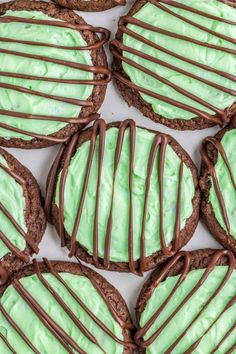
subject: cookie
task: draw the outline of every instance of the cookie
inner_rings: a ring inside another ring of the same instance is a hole
[[[124,5],[126,4],[126,0],[53,0],[60,5],[74,10],[87,11],[101,11],[109,9],[114,7],[118,5]]]
[[[137,315],[139,327],[135,337],[141,353],[157,354],[180,353],[202,353],[206,354],[217,353],[235,353],[236,347],[236,329],[235,325],[236,311],[236,262],[233,253],[227,250],[216,250],[204,249],[191,252],[181,252],[177,254],[163,266],[154,271],[150,278],[144,286],[140,294],[137,304]]]
[[[123,97],[129,106],[135,106],[146,116],[173,129],[186,130],[193,130],[206,128],[217,124],[224,125],[236,111],[236,85],[235,81],[236,71],[236,44],[234,32],[236,23],[236,1],[201,0],[197,1],[191,0],[182,1],[164,0],[137,0],[127,15],[120,18],[116,39],[109,44],[114,57],[113,68],[117,85]]]
[[[46,227],[46,220],[44,212],[41,206],[40,193],[39,187],[35,179],[29,170],[18,162],[14,157],[0,147],[0,221],[0,285],[4,284],[8,279],[9,275],[13,272],[17,270],[30,260],[30,256],[34,253],[38,253],[39,250],[38,245],[42,238]]]
[[[9,349],[14,353],[23,354],[31,350],[35,353],[51,354],[53,352],[62,354],[66,353],[101,354],[133,354],[135,346],[132,337],[133,327],[127,306],[118,291],[101,276],[89,268],[72,263],[55,261],[51,262],[46,259],[39,263],[34,259],[33,264],[25,267],[11,278],[7,286],[1,289],[0,310],[1,325],[0,330],[0,341],[1,353],[8,353]]]
[[[1,35],[0,52],[1,69],[0,76],[0,145],[9,147],[32,148],[44,147],[66,141],[70,136],[90,122],[98,117],[96,113],[103,102],[107,84],[111,78],[111,74],[107,66],[106,56],[103,47],[109,38],[109,31],[103,28],[97,28],[87,24],[80,16],[70,10],[42,1],[16,0],[18,1],[0,4],[0,31]]]
[[[202,159],[202,174],[200,182],[200,186],[203,194],[202,207],[201,207],[204,220],[213,236],[226,248],[231,249],[236,255],[236,226],[235,219],[236,197],[236,116],[229,125],[224,129],[217,133],[215,137],[207,137],[203,142],[201,151]]]
[[[174,254],[191,238],[198,222],[199,214],[200,192],[198,186],[197,170],[191,159],[183,149],[171,136],[157,132],[138,127],[133,120],[129,119],[122,122],[107,124],[102,120],[97,120],[92,127],[79,134],[75,135],[67,145],[62,146],[51,169],[48,179],[46,200],[45,207],[48,218],[55,226],[61,239],[61,245],[68,247],[70,251],[69,256],[75,256],[99,268],[124,272],[132,272],[140,275]]]

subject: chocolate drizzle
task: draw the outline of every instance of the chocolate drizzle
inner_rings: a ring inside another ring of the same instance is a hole
[[[191,269],[191,254],[188,252],[181,252],[174,256],[163,268],[158,275],[153,284],[153,290],[157,288],[161,282],[165,280],[169,272],[179,261],[183,261],[183,269],[181,270],[180,277],[167,298],[164,301],[151,318],[145,325],[145,326],[139,329],[135,336],[136,343],[142,348],[146,348],[150,346],[166,328],[166,327],[175,316],[183,307],[195,294],[208,278],[221,259],[227,257],[228,269],[223,279],[211,296],[187,327],[169,347],[165,352],[167,354],[171,354],[178,344],[184,337],[195,322],[201,315],[208,306],[224,287],[234,271],[236,265],[234,256],[232,252],[225,250],[220,250],[215,252],[209,264],[200,279],[193,288],[186,296],[184,299],[164,322],[148,339],[144,340],[143,338],[158,318],[162,311],[165,311],[166,307],[173,297],[179,287],[184,281],[188,275]],[[236,295],[229,299],[226,305],[200,338],[193,343],[183,354],[190,354],[197,348],[202,339],[209,331],[220,317],[231,307],[236,303]],[[220,343],[218,343],[212,353],[215,353],[217,349],[227,338],[235,326],[233,326],[223,337]],[[146,302],[149,300],[153,292],[152,290]]]
[[[235,191],[236,189],[236,182],[234,178],[233,172],[230,166],[227,156],[221,143],[217,138],[213,137],[207,137],[203,142],[201,150],[201,154],[203,162],[205,165],[209,174],[211,175],[215,191],[219,202],[222,215],[226,228],[228,236],[231,234],[231,229],[226,206],[224,200],[215,168],[214,164],[211,159],[208,153],[207,147],[209,144],[214,147],[221,156],[226,166],[229,173],[231,182],[233,184]]]
[[[56,338],[70,354],[75,353],[71,348],[72,348],[81,354],[87,354],[46,312],[42,307],[25,288],[18,279],[14,279],[12,284],[14,288],[46,327]],[[93,322],[103,330],[106,335],[110,336],[113,340],[127,348],[136,348],[135,344],[130,342],[124,341],[116,337],[106,325],[92,312],[75,292],[71,288],[62,277],[54,268],[50,261],[44,258],[43,261],[44,265],[49,273],[53,275],[60,283],[63,287],[73,298],[82,309],[83,309]],[[85,337],[96,346],[105,354],[107,354],[97,340],[89,331],[72,311],[56,290],[52,287],[43,275],[40,269],[40,266],[36,260],[33,260],[34,271],[42,285],[48,290],[59,305],[71,319]],[[107,305],[113,317],[124,330],[133,328],[129,322],[125,322],[121,320],[112,306],[110,306],[103,292],[98,285],[95,286],[96,282],[91,274],[89,273],[81,266],[80,268],[83,276],[87,277],[91,282],[91,283],[102,297]],[[4,308],[1,305],[0,311],[8,321],[14,328],[26,343],[28,346],[30,342],[22,332],[18,328]],[[31,348],[35,353],[39,353],[31,342]]]
[[[91,80],[49,78],[47,77],[22,74],[14,72],[0,72],[0,76],[25,79],[28,80],[36,80],[50,82],[55,82],[68,84],[91,85],[98,85],[105,86],[111,79],[111,74],[108,68],[101,66],[92,66],[49,57],[49,56],[38,55],[4,49],[0,49],[0,53],[32,59],[64,66],[66,67],[93,73],[95,77]],[[28,45],[56,48],[66,50],[99,50],[109,40],[110,32],[103,28],[99,28],[84,24],[73,24],[61,21],[46,20],[42,20],[31,18],[23,18],[12,16],[0,16],[0,22],[7,23],[16,22],[26,24],[35,24],[43,26],[50,26],[68,28],[77,31],[88,31],[102,36],[95,43],[90,45],[77,47],[59,46],[47,43],[43,43],[35,41],[27,41],[14,39],[10,38],[0,37],[0,42],[17,43]],[[11,116],[25,119],[54,121],[63,122],[70,124],[86,124],[97,118],[95,114],[85,118],[74,117],[62,118],[54,116],[38,115],[33,115],[25,113],[8,110],[0,110],[0,115],[7,116]],[[3,88],[50,99],[84,107],[92,107],[94,102],[87,100],[81,100],[72,98],[57,96],[29,89],[22,86],[13,85],[4,83],[0,83],[0,87]],[[22,129],[16,128],[8,124],[0,123],[0,127],[5,129],[35,138],[42,139],[54,142],[64,142],[69,138],[57,138],[51,135],[47,136],[26,131]]]
[[[137,85],[130,80],[127,76],[119,70],[114,70],[114,77],[132,89],[173,105],[192,113],[213,123],[223,125],[228,119],[226,110],[220,109],[190,92],[177,85],[139,64],[133,59],[125,57],[122,53],[130,53],[141,58],[168,68],[189,77],[202,82],[207,85],[215,88],[222,92],[225,92],[236,97],[236,91],[223,86],[180,68],[170,64],[136,49],[126,46],[120,40],[116,39],[111,41],[110,45],[110,49],[114,57],[122,63],[126,63],[142,72],[171,87],[176,91],[198,103],[214,112],[214,116],[204,111],[187,104],[185,104],[170,97],[164,96],[155,92]],[[186,58],[159,45],[151,41],[127,27],[128,24],[133,24],[139,27],[156,33],[160,33],[170,37],[176,38],[182,41],[186,41],[194,43],[198,45],[233,54],[236,55],[236,50],[229,48],[222,47],[204,42],[185,36],[174,33],[149,24],[130,16],[126,16],[120,18],[119,25],[119,33],[128,35],[136,39],[141,42],[181,60],[203,69],[217,74],[235,82],[236,76],[220,70],[217,70],[207,65],[202,64],[190,59]],[[210,34],[234,44],[236,44],[236,40],[230,37],[211,30],[192,21],[187,18],[177,14],[163,4],[178,8],[181,8],[193,13],[225,23],[235,25],[235,22],[217,17],[178,2],[170,0],[148,0],[148,2],[181,20]]]
[[[129,119],[119,123],[119,128],[115,151],[111,201],[108,220],[106,228],[106,234],[104,252],[103,268],[110,269],[110,254],[112,233],[113,217],[113,207],[115,188],[116,175],[123,147],[124,137],[126,130],[130,130],[129,149],[129,179],[128,183],[129,197],[129,217],[128,238],[129,268],[132,273],[142,275],[146,268],[145,239],[146,223],[148,200],[150,190],[150,181],[153,170],[156,157],[159,153],[158,166],[158,180],[160,191],[159,195],[160,213],[160,232],[161,250],[164,255],[170,256],[178,251],[180,244],[180,225],[181,203],[183,173],[184,163],[181,159],[179,170],[179,180],[177,197],[175,227],[172,244],[167,246],[165,242],[164,227],[163,202],[164,196],[163,192],[164,184],[163,178],[166,148],[170,141],[170,137],[164,134],[156,133],[150,153],[147,169],[146,180],[146,185],[142,223],[142,230],[140,246],[140,258],[138,262],[134,260],[133,251],[133,171],[135,151],[136,131],[136,126],[134,121]],[[95,153],[96,142],[98,141],[98,176],[97,180],[94,223],[93,234],[93,262],[98,267],[101,265],[98,252],[98,242],[99,238],[98,227],[98,217],[100,202],[100,191],[103,161],[107,126],[104,120],[97,120],[94,124],[91,132],[90,141],[90,146],[82,191],[72,233],[70,238],[67,234],[64,227],[64,200],[66,180],[71,159],[78,146],[79,135],[74,135],[69,144],[63,146],[60,150],[52,167],[47,188],[45,208],[48,218],[50,218],[50,210],[53,200],[55,184],[57,180],[57,176],[62,157],[63,159],[63,165],[60,178],[59,199],[59,232],[62,248],[69,242],[70,244],[70,251],[69,256],[77,256],[77,236],[79,228],[89,181],[93,161]]]
[[[0,210],[9,221],[15,228],[18,232],[25,240],[25,241],[30,248],[31,248],[34,253],[38,253],[39,249],[37,245],[21,227],[0,201]],[[8,238],[4,233],[0,231],[0,239],[6,246],[9,250],[13,254],[24,262],[26,263],[29,262],[30,257],[26,254],[18,249]],[[22,177],[18,175],[8,167],[0,163],[0,169],[4,170],[8,175],[15,179],[17,183],[19,183],[24,189],[25,185],[25,181]]]

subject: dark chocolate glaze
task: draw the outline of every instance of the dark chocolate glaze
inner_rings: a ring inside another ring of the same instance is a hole
[[[192,73],[173,65],[164,62],[154,57],[133,48],[126,46],[120,41],[116,39],[110,42],[110,49],[114,57],[118,59],[122,62],[126,63],[149,75],[171,87],[180,93],[214,112],[215,116],[189,105],[141,87],[135,84],[128,78],[118,71],[114,71],[114,77],[132,89],[171,104],[185,110],[193,113],[197,116],[205,119],[216,124],[223,125],[228,119],[226,111],[219,109],[215,106],[186,90],[137,63],[133,60],[123,56],[122,52],[127,52],[166,67],[202,82],[223,92],[236,96],[236,91],[232,90]],[[217,70],[208,66],[186,58],[158,45],[142,36],[127,28],[127,24],[133,24],[145,29],[158,33],[164,34],[167,36],[194,43],[198,45],[233,54],[236,54],[236,50],[222,47],[204,42],[171,32],[148,24],[131,16],[123,16],[119,22],[119,33],[126,34],[152,47],[184,61],[227,78],[236,82],[236,76],[230,74],[223,71]],[[163,3],[174,7],[181,8],[193,13],[225,23],[236,25],[235,22],[217,17],[178,2],[170,0],[148,0],[148,2],[180,19],[185,22],[190,24],[208,33],[216,36],[231,43],[236,44],[236,40],[228,36],[218,33],[177,14],[168,8]]]
[[[40,320],[46,327],[57,339],[70,354],[74,353],[72,348],[81,354],[86,354],[70,336],[52,319],[24,287],[18,279],[14,279],[12,283],[14,288],[35,313]],[[83,309],[91,319],[93,321],[103,330],[106,335],[110,336],[113,340],[127,348],[136,348],[135,344],[130,342],[124,341],[116,337],[106,325],[91,311],[81,299],[68,285],[57,271],[55,271],[50,261],[45,258],[43,260],[48,272],[52,274],[63,286],[70,294],[74,299]],[[49,291],[56,301],[63,309],[82,333],[88,338],[88,340],[98,346],[103,353],[107,354],[97,340],[74,314],[61,297],[49,283],[45,278],[41,272],[38,262],[33,260],[34,271],[42,285]],[[130,324],[121,320],[113,308],[113,307],[108,304],[104,295],[91,274],[89,275],[83,271],[83,268],[81,267],[82,274],[90,280],[92,284],[105,301],[113,317],[120,325],[124,329],[130,329],[134,327]],[[7,320],[31,349],[36,353],[40,354],[33,345],[19,329],[17,326],[1,305],[0,306],[0,311]],[[5,338],[2,339],[6,342]]]
[[[40,80],[50,82],[54,82],[72,84],[99,85],[106,85],[111,79],[111,73],[108,68],[101,66],[93,66],[71,62],[64,60],[57,59],[41,55],[36,55],[4,49],[0,49],[0,53],[18,56],[51,63],[89,72],[95,74],[100,79],[86,80],[67,80],[56,78],[46,78],[39,76],[35,76],[10,72],[0,72],[0,76],[26,79],[31,80]],[[0,16],[0,22],[6,22],[4,23],[15,22],[35,24],[46,26],[51,26],[69,28],[78,31],[89,31],[95,34],[96,33],[101,35],[101,38],[94,44],[81,47],[73,47],[57,46],[52,44],[30,41],[26,41],[0,37],[0,41],[11,43],[19,43],[27,45],[32,45],[46,47],[53,47],[66,50],[98,50],[109,40],[110,32],[103,28],[99,28],[84,24],[73,24],[61,21],[29,19],[12,16]],[[0,83],[0,87],[16,91],[63,102],[84,107],[89,107],[93,105],[93,103],[89,101],[57,96],[48,94],[41,92],[28,89],[24,87],[10,84]],[[5,110],[0,110],[1,115],[17,117],[25,119],[59,121],[71,124],[87,124],[97,116],[94,115],[84,118],[64,118],[41,115],[35,115]],[[42,134],[31,133],[4,123],[0,123],[0,127],[15,132],[27,135],[33,138],[43,139],[57,143],[66,141],[69,138],[56,138],[52,136],[46,136]]]
[[[30,237],[21,227],[16,221],[13,217],[4,206],[0,201],[0,210],[15,228],[19,233],[25,240],[28,245],[32,249],[34,253],[38,253],[39,249],[37,245]],[[9,250],[13,254],[26,263],[29,262],[30,257],[26,254],[18,249],[8,238],[7,235],[3,234],[4,233],[0,231],[0,238],[1,240],[6,246]],[[2,169],[13,178],[23,187],[25,186],[25,180],[20,176],[19,176],[8,167],[3,165],[4,164],[0,163],[0,169]],[[3,285],[7,280],[6,274],[4,276],[4,272],[7,273],[8,272],[2,268],[4,267],[1,267],[2,271],[0,269],[0,284]],[[3,275],[2,280],[1,277],[1,272]]]
[[[227,257],[228,269],[223,279],[207,302],[204,305],[199,312],[189,324],[186,329],[165,352],[167,354],[171,354],[179,342],[181,340],[207,307],[223,288],[235,269],[236,263],[233,253],[227,250],[220,250],[215,252],[210,263],[205,270],[201,278],[185,298],[176,308],[173,312],[155,332],[146,340],[142,339],[155,322],[160,314],[165,310],[167,304],[171,301],[173,296],[179,287],[187,277],[190,271],[191,259],[191,253],[187,252],[180,252],[173,257],[163,268],[158,275],[157,279],[153,282],[151,291],[146,301],[148,301],[154,291],[158,286],[168,275],[168,273],[180,260],[183,261],[183,269],[181,270],[181,274],[175,286],[161,306],[157,310],[145,326],[139,329],[135,336],[136,343],[143,349],[149,346],[157,339],[160,334],[174,317],[188,301],[198,290],[206,280],[221,259],[222,258]],[[197,341],[194,342],[183,354],[190,354],[197,348],[202,338],[212,327],[219,318],[232,306],[236,303],[236,295],[229,300],[224,308],[210,326]],[[217,349],[227,338],[235,326],[235,324],[227,333],[221,341],[212,352],[213,354]]]
[[[129,261],[129,268],[132,273],[142,275],[146,268],[145,241],[145,232],[146,216],[150,184],[150,180],[154,166],[154,162],[159,149],[158,176],[158,180],[160,188],[160,233],[161,249],[163,253],[169,256],[177,252],[180,246],[179,236],[180,232],[181,194],[184,162],[180,162],[178,193],[176,211],[175,228],[172,245],[166,245],[163,227],[164,216],[163,213],[163,175],[166,147],[170,141],[170,137],[164,134],[156,133],[150,153],[147,171],[145,197],[142,224],[142,231],[140,248],[141,252],[138,268],[133,256],[133,209],[132,194],[133,188],[132,177],[135,149],[136,123],[132,120],[128,119],[120,123],[115,153],[112,195],[106,234],[103,265],[104,269],[109,269],[110,265],[110,255],[113,211],[114,187],[117,171],[123,146],[125,130],[130,129],[130,143],[129,180],[129,222],[128,239]],[[77,247],[77,234],[79,227],[89,180],[95,149],[96,142],[99,135],[98,162],[98,174],[96,194],[93,240],[93,258],[95,265],[99,266],[98,243],[98,219],[101,178],[107,125],[103,119],[95,121],[92,130],[92,135],[90,141],[90,147],[82,192],[76,217],[71,237],[71,246],[69,256],[75,256]],[[78,142],[78,135],[74,135],[68,145],[62,146],[53,164],[50,177],[48,181],[45,206],[46,214],[50,219],[50,210],[53,197],[53,193],[56,181],[58,169],[63,153],[65,157],[63,168],[61,174],[59,196],[59,232],[62,247],[66,246],[66,234],[64,226],[64,202],[65,186],[70,162]]]

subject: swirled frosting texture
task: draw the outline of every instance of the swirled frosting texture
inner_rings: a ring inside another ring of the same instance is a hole
[[[235,101],[235,93],[225,92],[188,75],[188,73],[194,74],[203,79],[227,89],[236,90],[235,80],[222,76],[222,72],[236,76],[236,58],[235,54],[236,46],[235,40],[236,36],[236,9],[222,2],[215,0],[206,1],[202,0],[177,0],[168,5],[168,1],[156,1],[148,2],[137,11],[132,17],[154,27],[153,31],[136,24],[127,23],[127,28],[140,35],[151,42],[173,53],[168,54],[145,43],[129,34],[123,33],[123,44],[130,48],[132,48],[171,65],[178,69],[185,70],[186,74],[177,71],[155,62],[134,54],[123,49],[123,57],[131,60],[171,83],[217,108],[222,110],[232,105]],[[146,73],[129,63],[123,62],[123,69],[133,83],[140,87],[193,107],[212,116],[216,113],[211,107],[198,102],[192,97],[188,97],[169,85]],[[197,116],[197,114],[146,94],[140,93],[143,99],[151,105],[155,113],[170,119],[181,119],[188,120]],[[232,21],[232,23],[222,22],[176,7],[174,3],[179,3],[211,15],[219,17],[220,19]],[[231,41],[217,37],[217,36],[186,22],[185,19],[189,20],[210,30],[228,37]],[[218,71],[218,74],[187,62],[187,60],[192,60],[198,63],[208,66],[212,69]],[[155,31],[155,28],[171,32],[172,36]],[[191,42],[191,39],[203,42],[203,45]],[[176,35],[186,36],[188,39],[178,39]],[[218,49],[206,47],[209,45],[216,45]],[[182,59],[176,57],[175,55],[181,55]],[[162,9],[154,4],[160,4]],[[177,14],[184,18],[177,18]],[[226,51],[232,49],[232,53]]]
[[[64,61],[89,65],[93,65],[89,50],[70,50],[58,48],[29,45],[19,43],[0,41],[0,51],[1,71],[28,75],[41,76],[47,78],[82,80],[93,80],[93,73],[62,65],[41,60],[18,56],[10,54],[1,53],[1,49],[6,49],[39,56],[40,55],[50,58],[59,59]],[[26,93],[18,92],[14,90],[0,87],[0,109],[35,115],[41,115],[66,118],[77,118],[81,110],[81,106]],[[82,46],[86,46],[87,44],[79,32],[69,28],[17,22],[12,22],[0,23],[0,29],[1,37],[9,38],[19,40],[40,42],[53,45],[69,47]],[[0,74],[0,84],[5,83],[19,86],[46,94],[83,100],[87,100],[91,94],[93,89],[93,85],[77,84],[70,84],[54,82],[7,77]],[[25,119],[8,116],[0,114],[0,123],[4,123],[22,130],[44,135],[49,135],[54,133],[65,127],[67,123],[58,121]],[[7,11],[4,16],[13,16],[29,19],[59,21],[59,20],[48,16],[38,11]],[[9,139],[15,137],[25,140],[32,140],[30,136],[2,128],[0,128],[0,136]]]

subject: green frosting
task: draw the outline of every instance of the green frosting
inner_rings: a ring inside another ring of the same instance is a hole
[[[25,198],[23,194],[23,189],[21,185],[12,177],[0,167],[0,201],[22,229],[27,233],[27,227],[26,227],[24,211],[25,211]],[[23,251],[26,245],[25,239],[21,235],[12,224],[2,211],[0,211],[0,231],[9,239],[11,243],[21,251]],[[10,252],[6,246],[0,238],[0,259],[8,253]],[[8,166],[7,161],[0,154],[0,163],[4,165],[4,166]]]
[[[205,282],[193,296],[173,318],[153,343],[146,350],[146,354],[160,354],[165,353],[172,343],[180,336],[201,310],[208,300],[219,286],[223,279],[227,271],[228,267],[224,266],[216,266]],[[234,270],[230,278],[219,293],[198,318],[180,341],[172,352],[174,354],[184,353],[194,342],[202,336],[222,311],[227,304],[229,300],[235,296],[236,271]],[[203,337],[198,346],[192,353],[197,354],[203,353],[210,354],[224,336],[235,323],[236,313],[236,303],[221,316],[207,333]],[[178,288],[173,297],[166,307],[161,313],[153,325],[145,335],[144,340],[147,340],[164,322],[173,312],[177,307],[186,297],[200,279],[204,271],[203,269],[197,269],[190,272],[184,281]],[[144,310],[141,316],[140,322],[141,328],[145,325],[171,292],[179,278],[179,276],[169,277],[155,289]],[[230,336],[225,340],[216,352],[218,354],[223,354],[227,352],[235,342],[236,334],[236,329],[234,329]]]
[[[204,47],[193,43],[181,40],[148,30],[142,28],[138,26],[129,24],[128,28],[155,43],[171,51],[184,57],[209,66],[217,70],[236,75],[236,56],[222,51]],[[235,101],[235,96],[230,95],[203,83],[202,82],[150,61],[141,58],[133,54],[124,51],[123,55],[182,88],[218,108],[223,109],[232,105]],[[147,3],[133,16],[144,22],[157,27],[204,42],[236,50],[236,45],[232,43],[217,37],[187,23],[149,3]],[[130,47],[152,56],[172,65],[227,88],[236,90],[236,83],[219,75],[205,70],[169,55],[146,44],[124,33],[123,39],[123,43]],[[141,87],[199,109],[210,114],[215,114],[214,112],[180,93],[171,87],[148,75],[128,64],[123,63],[123,68],[132,81],[132,82]],[[233,21],[236,21],[236,9],[216,0],[176,0],[179,2],[209,14]],[[182,9],[179,9],[172,6],[161,4],[173,12],[207,28],[235,39],[236,35],[236,30],[235,26],[207,18]],[[182,119],[189,120],[197,115],[156,99],[145,94],[141,94],[142,98],[147,102],[151,104],[154,111],[156,113],[170,119]]]
[[[236,191],[233,184],[227,167],[220,153],[218,153],[218,157],[215,169],[220,188],[221,193],[223,197],[230,225],[230,234],[236,239],[236,216],[235,212],[236,202]],[[224,134],[224,136],[221,142],[225,152],[235,180],[236,182],[236,129],[232,129]],[[219,201],[214,187],[212,177],[211,179],[211,185],[209,198],[216,218],[219,223],[224,230],[227,231],[226,227],[222,213]]]
[[[128,262],[129,197],[129,181],[130,133],[128,128],[125,133],[124,142],[115,182],[114,189],[113,220],[111,238],[111,245],[110,260]],[[142,221],[146,187],[147,165],[155,134],[140,128],[136,128],[136,140],[134,166],[132,175],[133,187],[133,255],[135,260],[139,260],[140,252]],[[114,166],[114,158],[118,133],[118,128],[110,128],[106,133],[105,149],[101,180],[98,222],[98,244],[99,256],[103,259],[107,225],[110,211]],[[64,224],[67,232],[71,236],[81,197],[90,145],[90,141],[87,141],[78,148],[70,163],[65,188]],[[170,145],[167,145],[164,169],[164,213],[164,230],[166,245],[170,244],[173,238],[176,214],[177,195],[178,191],[180,159]],[[79,243],[85,247],[89,254],[93,254],[93,232],[98,171],[98,138],[95,151],[83,210],[77,236]],[[160,219],[159,188],[158,181],[158,169],[159,149],[155,159],[153,171],[151,177],[147,211],[145,235],[146,243],[146,255],[150,255],[161,249],[159,227]],[[193,210],[192,201],[195,191],[191,170],[184,164],[182,188],[180,225],[183,230],[187,219],[191,216]],[[59,180],[57,184],[55,203],[59,208]]]
[[[44,325],[33,311],[16,291],[13,286],[9,286],[3,295],[0,303],[11,317],[38,351],[43,354],[66,354],[67,352],[58,340],[54,336]],[[87,353],[103,354],[101,349],[87,339],[47,289],[43,285],[39,280],[35,274],[31,276],[23,278],[20,281],[24,287],[54,321]],[[84,276],[80,276],[67,273],[60,273],[61,277],[96,317],[98,317],[115,336],[123,340],[122,328],[114,319],[102,297],[101,297],[88,278]],[[113,354],[123,354],[123,346],[114,341],[110,336],[106,335],[102,329],[95,323],[69,293],[66,289],[52,274],[44,273],[43,276],[64,301],[77,318],[78,318],[89,332],[95,337],[106,353]],[[22,339],[0,312],[0,331],[16,351],[18,353],[31,354],[33,352]],[[1,354],[8,354],[9,350],[0,338]]]
[[[64,117],[78,117],[82,107],[71,104],[24,93],[24,94],[13,90],[0,88],[0,109],[10,110],[30,114]],[[63,28],[52,26],[18,23],[14,22],[8,23],[0,23],[0,32],[2,37],[46,43],[63,46],[86,46],[87,44],[79,32],[71,29]],[[74,79],[89,80],[93,79],[93,74],[85,71],[75,69],[65,66],[38,60],[0,53],[1,71],[12,72],[31,75],[64,79]],[[85,100],[91,95],[93,89],[93,85],[87,85],[69,84],[41,81],[28,80],[16,78],[9,78],[0,75],[0,83],[6,83],[20,86],[37,91],[64,97]],[[3,42],[0,41],[0,48],[38,55],[48,56],[47,57],[89,65],[93,65],[89,51],[71,50]],[[47,135],[55,133],[67,125],[65,123],[52,121],[32,120],[22,119],[0,115],[0,122],[31,132]],[[57,20],[37,11],[7,11],[5,15],[44,20]],[[0,136],[8,139],[15,137],[31,141],[31,137],[16,133],[0,128]]]

